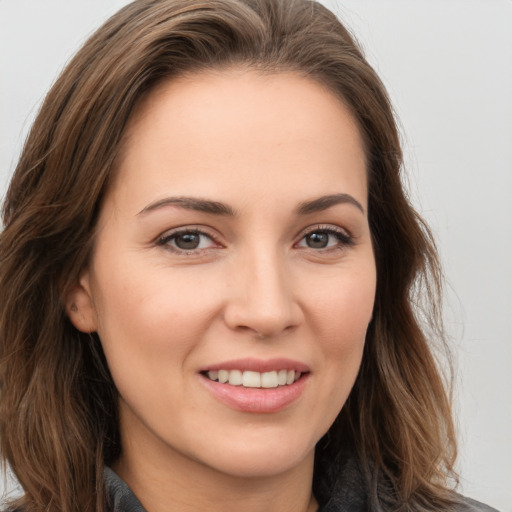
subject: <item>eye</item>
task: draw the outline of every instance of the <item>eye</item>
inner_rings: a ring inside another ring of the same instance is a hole
[[[176,252],[190,253],[195,251],[207,249],[214,247],[216,244],[212,237],[206,233],[196,229],[185,229],[166,234],[159,239],[157,243],[160,246],[164,246]]]
[[[297,245],[300,247],[304,247],[317,250],[343,248],[347,246],[353,245],[353,240],[350,235],[340,229],[318,227],[306,233],[301,239]]]

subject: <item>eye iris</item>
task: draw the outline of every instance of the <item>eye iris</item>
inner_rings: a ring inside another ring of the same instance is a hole
[[[306,236],[307,245],[312,248],[324,248],[328,246],[329,234],[320,232],[316,232],[310,234]]]
[[[199,246],[200,242],[200,238],[199,234],[195,233],[187,233],[176,236],[175,241],[176,246],[181,249],[188,250],[195,249]]]

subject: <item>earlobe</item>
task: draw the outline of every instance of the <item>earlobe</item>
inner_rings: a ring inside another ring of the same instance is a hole
[[[89,333],[97,331],[97,318],[89,282],[89,275],[86,271],[80,278],[78,282],[71,289],[67,296],[66,303],[66,312],[72,324],[80,331],[85,333]]]

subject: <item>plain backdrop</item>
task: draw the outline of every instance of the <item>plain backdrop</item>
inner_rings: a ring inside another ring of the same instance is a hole
[[[401,123],[410,193],[418,209],[430,224],[436,235],[447,278],[446,319],[458,362],[457,387],[457,417],[461,443],[459,467],[463,492],[504,512],[512,511],[512,2],[507,0],[326,0],[325,4],[335,11],[352,29],[387,86]],[[4,193],[24,139],[44,94],[66,62],[86,37],[110,15],[127,2],[120,0],[0,0],[0,197]]]

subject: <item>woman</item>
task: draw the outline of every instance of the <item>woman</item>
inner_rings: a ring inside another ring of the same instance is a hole
[[[343,26],[321,5],[299,0],[143,1],[131,3],[99,29],[75,56],[48,95],[29,136],[6,198],[0,251],[1,327],[1,449],[26,493],[14,506],[22,510],[229,510],[242,506],[250,510],[489,510],[452,492],[456,446],[449,401],[430,346],[443,338],[437,312],[440,272],[430,234],[405,198],[400,180],[401,153],[394,118],[383,86]],[[428,333],[419,326],[418,316],[427,318]],[[416,307],[422,297],[429,299],[420,312]]]

